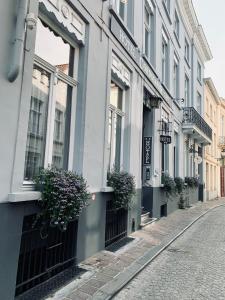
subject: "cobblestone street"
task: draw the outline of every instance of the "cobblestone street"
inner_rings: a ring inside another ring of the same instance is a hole
[[[180,299],[189,300],[214,299],[219,300],[225,299],[225,282],[224,278],[225,266],[225,207],[219,207],[207,214],[196,223],[175,242],[160,255],[133,280],[116,296],[112,299],[118,300],[129,299],[138,299],[170,300]]]

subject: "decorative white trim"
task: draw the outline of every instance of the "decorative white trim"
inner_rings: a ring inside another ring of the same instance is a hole
[[[8,201],[11,202],[23,202],[39,200],[41,199],[41,193],[36,191],[26,191],[22,192],[17,192],[8,194]]]
[[[101,187],[101,192],[107,193],[112,192],[115,190],[111,187],[103,187],[102,189]]]
[[[85,24],[84,22],[78,15],[68,4],[65,0],[38,0],[42,3],[43,3],[45,7],[49,12],[54,14],[58,21],[62,24],[67,28],[69,32],[75,34],[76,37],[78,41],[82,42],[84,45],[85,37]]]
[[[190,0],[179,0],[181,1],[177,1],[178,6],[181,13],[184,24],[190,39],[193,39],[194,43],[199,54],[201,58],[202,62],[204,62],[208,61],[212,59],[212,54],[206,38],[201,25],[198,22],[192,1]]]
[[[112,71],[125,85],[125,86],[130,87],[130,71],[128,69],[118,57],[113,53],[112,54],[112,63],[111,67]]]

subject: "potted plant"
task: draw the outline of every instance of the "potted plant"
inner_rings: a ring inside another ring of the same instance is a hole
[[[123,208],[127,209],[131,206],[132,198],[132,197],[135,193],[135,183],[134,176],[124,171],[119,171],[115,170],[113,171],[108,173],[108,180],[107,185],[113,188],[114,197],[113,200],[113,205],[115,209],[118,209]]]
[[[185,201],[184,194],[183,192],[185,187],[185,183],[183,179],[180,177],[175,177],[174,180],[176,184],[176,189],[179,196],[179,208],[184,209],[185,207]]]
[[[40,209],[40,213],[38,213],[35,223],[40,222],[42,224],[41,228],[48,228],[48,226],[57,227],[62,231],[65,231],[67,229],[68,223],[78,218],[83,208],[85,208],[88,204],[90,196],[89,192],[87,190],[87,184],[85,180],[82,176],[69,171],[47,168],[49,169],[43,169],[38,176],[35,177],[35,181],[36,187],[42,194],[41,200],[38,203]]]

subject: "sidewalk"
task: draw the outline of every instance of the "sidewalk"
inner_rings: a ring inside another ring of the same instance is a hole
[[[76,279],[45,300],[87,300],[91,299],[98,300],[109,299],[127,283],[135,274],[139,272],[178,236],[194,221],[209,210],[220,205],[225,205],[225,198],[220,198],[204,203],[198,203],[194,206],[188,209],[182,210],[178,210],[168,216],[157,221],[130,235],[133,240],[115,252],[105,251],[100,252],[83,262],[79,267],[88,270],[81,277]]]

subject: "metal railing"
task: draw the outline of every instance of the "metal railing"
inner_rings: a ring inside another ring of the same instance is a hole
[[[70,222],[66,231],[62,232],[57,228],[49,228],[48,234],[45,238],[41,238],[40,233],[40,225],[36,225],[34,228],[32,227],[34,220],[34,215],[31,215],[24,218],[18,266],[17,275],[17,279],[15,297],[27,291],[44,282],[59,273],[72,266],[76,265],[76,249],[77,237],[78,221]]]
[[[105,247],[107,247],[112,244],[118,241],[127,236],[127,229],[128,213],[127,209],[122,208],[118,209],[114,209],[112,201],[107,201],[106,214],[106,218],[105,239]]]
[[[212,140],[212,130],[211,128],[203,118],[195,109],[194,107],[185,107],[183,110],[183,124],[193,124],[199,128],[206,136]]]

